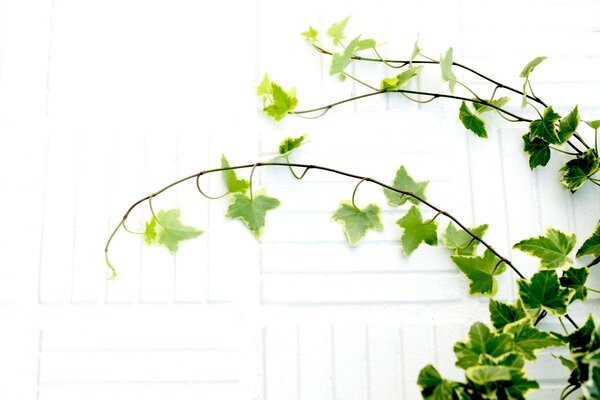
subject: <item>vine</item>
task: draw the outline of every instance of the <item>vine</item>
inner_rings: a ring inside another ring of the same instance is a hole
[[[261,239],[268,215],[281,204],[279,199],[267,195],[266,188],[254,189],[254,174],[257,169],[286,168],[298,182],[311,171],[318,170],[356,181],[350,197],[342,199],[331,215],[333,221],[338,222],[350,246],[358,245],[370,232],[385,229],[381,219],[381,206],[373,202],[361,208],[355,201],[357,193],[366,183],[380,188],[388,206],[396,209],[410,202],[410,208],[395,222],[402,230],[399,240],[404,254],[408,256],[422,245],[436,246],[440,242],[449,252],[449,257],[469,283],[469,294],[489,297],[490,324],[476,322],[470,327],[467,338],[455,344],[456,365],[464,371],[464,381],[451,381],[443,378],[432,364],[421,369],[417,383],[424,399],[522,399],[540,384],[525,374],[525,363],[536,361],[538,351],[549,347],[566,349],[570,355],[556,357],[571,372],[559,399],[565,399],[579,389],[585,398],[600,398],[600,325],[590,316],[581,326],[567,312],[575,301],[585,302],[589,291],[600,292],[586,284],[591,268],[600,263],[600,220],[591,236],[577,248],[577,236],[549,227],[543,235],[522,239],[513,247],[538,259],[538,270],[529,278],[510,260],[502,255],[484,238],[488,224],[468,227],[455,216],[430,202],[426,197],[427,182],[414,180],[403,165],[398,168],[391,183],[325,166],[290,162],[290,156],[305,143],[305,136],[284,139],[274,160],[234,166],[223,155],[220,167],[204,170],[180,179],[134,202],[126,211],[106,242],[105,259],[113,280],[118,274],[109,256],[111,244],[121,229],[141,236],[148,245],[164,247],[172,253],[177,253],[180,242],[200,236],[205,231],[181,222],[179,209],[155,210],[151,201],[172,187],[192,181],[200,194],[211,202],[230,198],[225,218],[240,220],[257,240]],[[265,75],[256,93],[264,100],[264,112],[277,121],[289,114],[322,116],[334,107],[371,96],[396,93],[412,101],[427,102],[443,98],[461,101],[458,118],[466,128],[481,137],[487,137],[486,121],[480,115],[492,111],[515,123],[528,123],[528,131],[523,138],[531,169],[548,164],[552,150],[573,157],[561,168],[563,184],[574,193],[586,182],[600,186],[600,180],[594,177],[600,169],[597,139],[600,120],[586,122],[594,130],[594,146],[589,146],[577,130],[580,125],[578,106],[562,119],[552,108],[534,94],[529,76],[546,57],[539,57],[529,62],[520,75],[525,79],[521,90],[509,87],[453,60],[451,48],[438,60],[425,56],[417,44],[408,60],[389,60],[381,58],[374,40],[357,37],[347,44],[343,43],[347,18],[331,26],[327,33],[340,52],[328,51],[318,43],[316,30],[310,28],[304,35],[318,52],[332,58],[330,72],[343,80],[349,78],[372,91],[324,106],[298,111],[295,89],[287,91]],[[403,71],[393,77],[382,79],[378,87],[347,73],[346,68],[353,61],[382,63],[388,67]],[[449,94],[405,89],[410,81],[419,75],[421,68],[433,64],[441,66],[442,80],[448,82]],[[498,288],[496,279],[508,269],[516,275],[518,294],[513,304],[492,299]],[[460,68],[494,85],[491,97],[484,99],[454,76],[453,67]],[[125,226],[133,210],[145,203],[151,214],[143,232],[135,232]],[[208,195],[202,188],[201,178],[213,174],[221,174],[227,191],[219,196]],[[521,95],[523,109],[535,112],[537,119],[507,109],[508,97],[495,97],[499,89]],[[539,322],[549,316],[555,317],[564,331],[558,332],[538,328]],[[368,58],[356,53],[367,50],[374,51],[376,58]],[[445,230],[438,230],[440,217],[449,220]],[[432,218],[424,220],[423,208],[435,213]],[[453,94],[457,85],[470,95]],[[248,180],[240,177],[237,172],[250,170]],[[572,257],[578,258],[588,261],[576,263]]]
[[[600,179],[595,177],[600,171],[600,158],[598,154],[598,132],[600,120],[584,121],[593,132],[594,144],[590,146],[578,131],[581,119],[577,105],[563,117],[544,101],[534,94],[530,76],[547,57],[536,57],[525,66],[520,74],[524,84],[520,90],[497,81],[472,68],[454,61],[452,48],[448,49],[438,60],[424,54],[417,41],[409,59],[384,59],[377,49],[378,43],[373,39],[364,39],[359,35],[344,45],[346,27],[349,17],[331,26],[327,33],[337,51],[326,50],[320,42],[318,31],[311,27],[302,34],[318,53],[331,57],[329,73],[342,80],[350,79],[369,91],[362,94],[317,107],[297,111],[298,101],[295,88],[288,92],[265,75],[257,91],[258,95],[263,97],[264,106],[263,111],[277,122],[289,114],[301,117],[319,118],[323,116],[333,108],[374,96],[398,94],[413,102],[428,103],[439,98],[461,101],[458,116],[464,127],[479,137],[488,138],[486,119],[481,116],[486,113],[494,112],[507,121],[514,123],[528,123],[528,129],[522,137],[525,151],[529,156],[530,169],[546,166],[550,160],[552,151],[566,154],[572,158],[560,169],[562,184],[574,193],[586,182],[600,187]],[[448,92],[436,92],[425,90],[413,90],[405,87],[419,75],[422,67],[439,65],[442,81],[448,83]],[[352,62],[379,63],[400,73],[390,77],[383,76],[378,84],[369,83],[348,71]],[[490,97],[481,96],[465,83],[459,80],[454,72],[453,66],[475,76],[491,86]],[[507,96],[497,97],[498,91],[506,91],[521,96],[521,111],[512,111],[506,108],[511,99]],[[361,54],[365,51],[372,51],[376,57],[367,57]],[[455,94],[456,85],[462,89],[463,94]]]

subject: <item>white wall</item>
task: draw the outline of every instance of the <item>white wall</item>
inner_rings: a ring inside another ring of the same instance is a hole
[[[487,320],[487,301],[467,296],[468,283],[449,260],[445,249],[420,248],[408,259],[400,254],[396,211],[385,209],[383,233],[371,233],[357,249],[346,246],[340,227],[329,219],[339,200],[350,197],[354,182],[311,171],[300,184],[280,171],[260,170],[260,183],[282,200],[281,208],[269,215],[263,242],[259,245],[238,222],[223,219],[226,201],[205,202],[188,184],[154,200],[156,208],[181,206],[184,219],[208,231],[197,240],[183,244],[175,259],[162,249],[145,248],[137,237],[119,233],[110,255],[121,275],[109,283],[103,257],[104,240],[132,202],[183,176],[218,165],[223,152],[233,165],[270,158],[283,137],[309,133],[310,143],[295,156],[297,161],[322,164],[389,182],[401,163],[419,180],[430,180],[429,199],[469,224],[490,223],[487,238],[525,272],[534,272],[535,260],[510,249],[515,241],[541,233],[546,225],[588,236],[597,222],[600,197],[597,188],[586,186],[573,196],[558,183],[558,169],[564,159],[555,156],[549,167],[530,173],[520,139],[524,128],[492,119],[489,140],[476,139],[459,126],[456,102],[442,100],[420,106],[389,96],[338,107],[319,120],[290,118],[277,125],[263,116],[254,89],[265,72],[286,87],[297,86],[301,109],[345,98],[361,89],[328,77],[327,59],[313,52],[299,36],[310,24],[324,31],[332,22],[352,14],[349,30],[387,43],[384,54],[405,58],[418,34],[423,51],[435,57],[453,45],[456,59],[516,87],[522,66],[538,54],[550,57],[534,74],[535,92],[564,114],[577,104],[584,119],[600,119],[600,3],[592,0],[518,1],[276,1],[236,2],[164,1],[0,0],[0,180],[2,212],[0,282],[0,399],[142,399],[381,400],[418,398],[416,375],[425,364],[434,363],[447,377],[461,379],[450,350],[474,320]],[[557,398],[566,372],[547,352],[530,372],[544,387],[534,398]],[[514,276],[507,272],[500,279],[499,299],[511,299],[515,291]],[[441,91],[437,70],[425,74],[418,85]],[[363,186],[356,201],[384,201],[379,191]],[[379,67],[356,66],[356,73],[375,80],[384,71]],[[131,229],[141,229],[149,211],[140,209],[129,218]],[[600,287],[600,275],[593,273],[589,286]],[[587,309],[578,309],[574,316],[582,319]],[[216,178],[210,187],[220,189]]]

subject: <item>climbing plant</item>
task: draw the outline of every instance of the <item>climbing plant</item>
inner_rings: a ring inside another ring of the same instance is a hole
[[[178,180],[142,198],[131,205],[108,238],[105,248],[105,258],[113,279],[118,275],[109,254],[111,244],[121,230],[132,232],[125,224],[132,211],[143,204],[147,205],[151,215],[143,232],[137,232],[148,245],[163,247],[176,254],[180,242],[200,236],[205,231],[181,222],[179,209],[154,210],[153,199],[177,185],[193,183],[200,194],[212,201],[229,201],[225,218],[240,220],[257,240],[261,239],[267,220],[282,202],[266,193],[268,188],[255,188],[255,170],[288,169],[294,179],[300,181],[311,171],[326,172],[355,182],[353,190],[341,198],[337,209],[331,210],[331,219],[340,226],[350,246],[357,246],[370,232],[385,229],[380,215],[384,206],[399,216],[396,223],[401,229],[400,242],[403,253],[408,256],[421,246],[435,246],[441,243],[448,251],[449,257],[468,282],[470,295],[488,296],[490,322],[476,322],[470,328],[467,337],[454,345],[456,366],[464,370],[464,380],[458,381],[446,380],[432,364],[422,368],[417,381],[424,399],[523,399],[530,391],[539,387],[539,383],[526,375],[525,364],[536,362],[538,350],[548,348],[564,348],[569,355],[556,357],[571,372],[559,399],[564,399],[579,389],[584,398],[600,398],[600,324],[590,315],[587,320],[577,322],[568,313],[573,302],[585,302],[589,291],[599,291],[586,284],[591,268],[600,263],[600,221],[589,237],[579,243],[575,235],[552,228],[538,236],[521,240],[513,247],[537,259],[538,269],[532,276],[527,276],[510,260],[498,252],[484,237],[489,225],[467,226],[456,216],[427,200],[428,181],[416,181],[402,165],[384,181],[325,166],[291,162],[292,155],[306,143],[305,136],[287,138],[280,145],[275,159],[234,166],[223,155],[220,167],[201,171]],[[335,50],[326,50],[317,31],[311,27],[303,35],[315,50],[331,58],[330,73],[342,80],[349,79],[366,88],[367,93],[316,108],[297,111],[298,102],[294,88],[288,91],[265,75],[257,90],[264,103],[263,111],[277,122],[287,116],[322,116],[334,107],[375,95],[402,95],[411,101],[428,102],[437,99],[459,100],[458,117],[466,129],[483,138],[488,135],[485,113],[494,112],[511,122],[524,124],[524,150],[529,156],[529,166],[533,169],[547,164],[553,151],[565,153],[571,158],[561,169],[561,182],[573,193],[585,183],[600,186],[596,173],[600,170],[597,139],[600,120],[585,121],[594,140],[591,146],[578,131],[582,125],[577,105],[564,118],[534,94],[530,76],[545,57],[538,57],[527,64],[521,73],[524,83],[521,89],[511,88],[453,60],[453,52],[451,48],[438,59],[425,56],[416,42],[412,54],[405,60],[388,60],[381,57],[375,40],[358,36],[347,42],[344,35],[347,18],[332,25],[326,32]],[[448,93],[408,89],[407,85],[418,76],[424,67],[440,67],[442,81],[448,82]],[[396,73],[384,77],[376,85],[368,83],[347,71],[352,62],[382,63]],[[518,291],[515,302],[507,303],[493,299],[498,287],[497,277],[508,271],[515,275]],[[490,84],[492,88],[490,96],[481,96],[458,79],[453,71],[460,68]],[[356,195],[362,185],[374,185],[381,189],[382,203],[357,204]],[[203,189],[203,177],[221,174],[227,192],[215,198]],[[519,95],[521,102],[520,112],[508,108],[509,96],[497,97],[500,90]],[[541,330],[538,323],[545,318],[555,318],[560,324],[562,331]],[[434,213],[433,218],[424,218],[424,209]]]

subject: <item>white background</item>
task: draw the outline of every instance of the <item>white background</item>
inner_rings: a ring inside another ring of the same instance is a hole
[[[558,170],[566,158],[555,155],[547,168],[530,172],[520,139],[526,126],[488,118],[489,140],[476,139],[459,125],[457,102],[440,100],[421,106],[390,95],[341,106],[316,121],[290,117],[277,125],[262,115],[255,88],[265,72],[286,88],[296,86],[301,110],[360,93],[361,88],[328,77],[328,58],[315,53],[298,34],[311,25],[323,32],[332,23],[352,14],[347,36],[358,34],[384,42],[383,55],[406,59],[418,34],[423,53],[436,57],[453,45],[455,59],[517,88],[522,67],[538,54],[549,57],[531,76],[537,94],[564,115],[577,104],[583,119],[600,119],[600,2],[591,0],[517,1],[268,1],[226,2],[174,1],[0,0],[0,183],[2,212],[0,282],[0,399],[145,399],[378,400],[419,398],[416,378],[421,367],[432,362],[448,378],[461,379],[451,348],[475,320],[488,320],[486,299],[468,297],[468,282],[451,263],[446,249],[421,247],[409,258],[400,255],[398,219],[404,211],[384,208],[385,231],[372,233],[355,249],[346,245],[340,226],[329,219],[340,200],[350,198],[355,182],[312,171],[299,183],[283,171],[260,170],[254,183],[282,201],[282,207],[269,214],[262,243],[258,244],[240,222],[224,220],[227,200],[208,202],[195,192],[192,181],[155,199],[155,208],[181,207],[183,221],[207,230],[207,234],[182,245],[176,259],[163,249],[143,247],[141,238],[119,231],[110,254],[120,276],[109,283],[103,257],[104,241],[131,203],[183,176],[220,165],[221,153],[234,165],[272,158],[282,138],[308,133],[311,142],[294,155],[294,161],[330,166],[389,182],[401,164],[418,180],[429,180],[428,198],[469,225],[490,223],[486,239],[528,275],[535,271],[537,261],[510,248],[516,241],[542,233],[546,226],[577,233],[580,241],[594,229],[600,210],[599,188],[587,185],[573,196],[558,183]],[[529,371],[544,387],[531,398],[557,398],[567,373],[546,351]],[[428,68],[413,88],[444,91],[437,68]],[[354,73],[376,84],[385,70],[379,65],[355,65]],[[380,190],[363,183],[357,195],[357,203],[385,202]],[[509,300],[515,293],[514,275],[507,271],[499,280],[498,299]],[[130,216],[129,228],[140,231],[149,212],[142,206]],[[223,189],[218,176],[203,183],[215,195]],[[485,92],[472,76],[460,74],[458,78]],[[581,322],[590,308],[576,307],[572,314]],[[593,273],[588,286],[600,288],[600,275]],[[556,322],[548,319],[543,326],[558,329]],[[511,108],[518,111],[519,99],[512,99]]]

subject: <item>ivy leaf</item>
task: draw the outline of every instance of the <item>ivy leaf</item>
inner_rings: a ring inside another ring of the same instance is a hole
[[[360,36],[356,36],[346,47],[342,53],[334,53],[332,56],[330,69],[329,73],[332,75],[340,74],[340,79],[345,79],[345,75],[343,73],[346,67],[352,62],[352,58],[355,52],[359,49],[359,45],[361,41]]]
[[[274,82],[271,82],[271,89],[272,103],[264,107],[263,110],[266,114],[272,117],[275,121],[279,121],[285,117],[289,113],[294,110],[297,104],[296,92],[294,87],[290,91],[286,91],[280,86]]]
[[[600,120],[596,120],[592,121],[585,121],[587,125],[591,127],[592,129],[596,130],[600,128]]]
[[[271,94],[272,93],[272,89],[271,82],[267,74],[264,74],[263,78],[260,85],[257,88],[257,92],[255,93],[259,96],[266,96]]]
[[[508,334],[492,332],[484,323],[476,322],[470,328],[467,341],[459,341],[454,346],[454,351],[457,357],[456,366],[463,369],[467,369],[479,365],[481,360],[488,356],[493,359],[497,359],[504,355],[513,351],[513,338]]]
[[[539,138],[550,144],[560,144],[561,140],[556,129],[556,122],[560,119],[560,115],[553,111],[551,105],[545,109],[542,119],[538,119],[531,122],[529,126],[529,131],[530,139]]]
[[[600,170],[600,160],[597,153],[594,149],[588,149],[587,151],[566,163],[560,170],[563,174],[560,181],[572,192],[576,191],[592,176]]]
[[[466,371],[466,378],[477,385],[486,385],[493,382],[502,381],[511,381],[511,370],[509,367],[503,366],[477,365],[469,368]]]
[[[587,255],[600,256],[600,221],[599,221],[594,232],[593,232],[592,236],[587,239],[582,245],[577,252],[576,255],[577,258]]]
[[[553,228],[548,228],[545,235],[523,240],[514,245],[513,247],[540,259],[540,269],[546,269],[567,268],[573,261],[568,257],[576,243],[576,234],[566,234]]]
[[[327,31],[327,35],[333,39],[333,44],[338,46],[345,37],[344,31],[349,20],[351,16],[348,16],[341,21],[333,24],[331,26]]]
[[[305,38],[308,42],[315,43],[317,40],[318,35],[318,31],[316,30],[311,26],[309,26],[308,30],[304,32],[301,33],[301,35],[305,37]]]
[[[234,193],[232,201],[228,208],[225,216],[232,219],[240,219],[250,230],[255,237],[260,240],[264,229],[266,213],[271,210],[276,208],[281,204],[278,199],[266,196],[263,191],[260,191],[251,198],[241,193]]]
[[[246,193],[250,186],[248,180],[238,178],[234,170],[229,169],[222,172],[226,187],[229,193]],[[230,168],[230,165],[224,154],[221,158],[221,168]]]
[[[409,211],[400,219],[396,223],[404,229],[401,239],[402,246],[404,254],[408,256],[415,250],[417,249],[422,242],[433,246],[437,245],[437,232],[436,234],[437,224],[435,221],[423,222],[421,213],[418,207],[413,205]]]
[[[562,345],[563,341],[554,336],[549,333],[540,330],[534,327],[529,318],[524,318],[516,322],[510,324],[505,327],[504,332],[513,335],[515,349],[527,359],[530,360],[535,360],[537,350],[548,347]]]
[[[503,398],[510,399],[516,399],[523,400],[526,398],[526,394],[532,389],[536,389],[539,388],[539,384],[535,381],[527,378],[525,374],[521,370],[511,369],[511,379],[509,385],[498,390],[506,393]],[[502,398],[499,395],[498,398]]]
[[[455,226],[453,222],[450,222],[442,235],[441,239],[444,246],[453,251],[457,255],[463,255],[467,256],[472,255],[480,242],[476,240],[464,230]],[[473,234],[481,238],[482,238],[488,228],[488,224],[483,224],[469,229]]]
[[[528,133],[523,136],[524,144],[524,151],[529,154],[529,164],[531,171],[538,166],[545,166],[549,162],[551,155],[549,144],[542,139],[536,137],[531,140],[529,133]]]
[[[283,140],[280,144],[278,150],[279,157],[288,156],[297,149],[304,144],[305,136],[303,135],[297,138],[293,138],[289,137]]]
[[[416,182],[408,173],[404,166],[400,166],[396,173],[392,186],[397,189],[409,192],[425,200],[426,200],[425,191],[429,181]],[[408,201],[414,204],[419,204],[418,200],[412,197],[384,188],[384,193],[390,206],[396,207],[404,204]]]
[[[572,356],[574,356],[575,360],[576,361],[584,355],[600,348],[600,332],[597,331],[595,322],[590,314],[584,325],[569,334],[568,338],[569,344],[569,349]]]
[[[415,41],[413,48],[413,50],[410,57],[409,61],[412,65],[412,61],[414,61],[416,57],[420,54],[421,50],[418,44],[418,37]]]
[[[559,138],[561,144],[566,143],[569,139],[575,132],[580,122],[580,118],[577,105],[569,114],[561,119],[559,126]]]
[[[356,51],[364,50],[369,49],[374,49],[377,45],[375,40],[373,39],[362,39],[358,42]]]
[[[457,80],[455,75],[452,70],[453,60],[453,49],[451,46],[447,51],[440,59],[440,63],[442,75],[442,81],[449,82],[449,89],[452,94]]]
[[[587,278],[589,275],[589,269],[585,267],[581,268],[575,268],[573,267],[566,270],[563,274],[563,276],[559,279],[561,286],[574,290],[572,301],[579,300],[585,300],[587,296],[588,291],[585,285]]]
[[[519,293],[525,308],[538,312],[543,309],[551,313],[556,316],[561,316],[567,313],[567,305],[569,304],[574,293],[571,289],[560,287],[559,280],[556,271],[552,270],[542,270],[533,275],[531,280],[519,279],[518,281]]]
[[[524,68],[520,74],[520,77],[527,78],[528,78],[531,72],[543,61],[548,57],[545,56],[539,56],[530,61]]]
[[[493,276],[502,274],[506,268],[505,263],[499,263],[499,258],[487,249],[482,256],[474,256],[452,255],[451,259],[466,276],[470,281],[470,294],[494,295],[497,290],[497,284]]]
[[[425,400],[445,400],[452,399],[454,391],[453,384],[445,379],[443,379],[437,370],[430,364],[428,364],[420,371],[417,382],[421,389],[421,394]]]
[[[149,222],[146,222],[146,228],[144,234],[144,239],[147,244],[166,247],[173,255],[178,251],[179,242],[191,239],[201,235],[204,231],[191,226],[183,225],[180,220],[180,211],[178,208],[169,210],[159,210],[157,214],[151,218]]]
[[[382,230],[383,226],[381,222],[381,210],[376,204],[370,204],[362,210],[357,208],[350,201],[342,201],[337,209],[332,216],[332,219],[342,224],[345,235],[350,244],[354,245],[361,241],[369,230]]]
[[[483,113],[496,110],[493,106],[500,108],[504,107],[510,101],[510,97],[499,97],[501,98],[486,100],[489,105],[477,103],[473,103],[473,107],[478,114],[483,114]]]
[[[500,302],[490,298],[489,308],[492,325],[498,330],[502,330],[507,325],[520,320],[527,316],[522,304],[518,301],[513,305]]]
[[[422,68],[421,66],[415,67],[411,67],[399,74],[395,77],[383,79],[380,86],[380,90],[393,91],[397,91],[406,85],[413,77],[417,76]]]
[[[459,119],[468,130],[470,130],[474,133],[479,137],[483,138],[487,138],[487,134],[485,121],[470,111],[465,102],[463,101],[460,108],[459,113]]]

